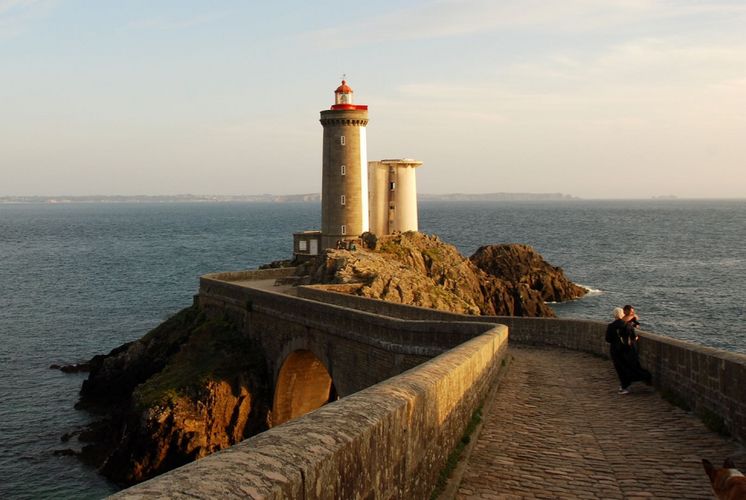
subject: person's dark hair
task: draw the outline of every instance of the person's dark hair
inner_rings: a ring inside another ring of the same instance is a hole
[[[625,315],[632,311],[633,307],[634,306],[629,305],[625,305],[623,306],[623,310],[625,314]]]

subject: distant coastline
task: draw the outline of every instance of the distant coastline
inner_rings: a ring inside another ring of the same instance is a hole
[[[449,193],[447,194],[419,194],[418,199],[422,201],[528,201],[551,200],[580,200],[581,198],[566,194],[560,193],[483,193],[477,194],[455,193]]]
[[[76,196],[61,195],[53,196],[0,196],[0,203],[35,203],[56,204],[79,203],[167,203],[190,202],[222,203],[230,202],[285,203],[310,202],[317,202],[321,200],[321,193],[308,193],[306,194],[278,195],[270,194],[248,195],[197,195],[191,194],[169,195],[98,195]],[[525,201],[548,200],[579,200],[580,198],[560,193],[483,193],[479,194],[450,193],[446,194],[419,194],[418,199],[422,201]]]
[[[39,195],[29,196],[0,196],[0,204],[64,204],[87,203],[286,203],[321,202],[321,193],[307,193],[303,194],[277,195],[273,194],[245,195],[200,195],[190,194],[168,195],[87,195],[83,196],[67,195],[43,196]],[[433,194],[421,193],[417,195],[419,201],[435,201],[452,202],[475,201],[581,201],[589,199],[561,193],[455,193]],[[671,195],[645,197],[636,200],[673,201],[679,201],[687,199]],[[745,198],[720,198],[720,200],[742,200]],[[709,198],[695,198],[701,201]],[[633,198],[618,198],[632,200]]]
[[[203,203],[247,202],[282,203],[305,202],[321,201],[320,194],[315,193],[309,194],[281,195],[266,194],[254,195],[197,195],[191,194],[169,195],[103,195],[69,196],[64,195],[54,196],[0,196],[0,203],[38,203],[57,204],[80,203],[181,203],[185,202],[194,203]]]

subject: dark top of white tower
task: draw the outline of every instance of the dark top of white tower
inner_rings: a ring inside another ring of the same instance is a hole
[[[367,110],[368,106],[366,105],[357,105],[353,104],[353,91],[346,81],[342,80],[341,84],[335,91],[335,104],[331,106],[331,110]]]

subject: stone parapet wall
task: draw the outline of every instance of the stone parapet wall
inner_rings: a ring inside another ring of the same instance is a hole
[[[172,497],[221,498],[225,497],[326,499],[335,498],[428,498],[450,452],[461,438],[468,422],[496,380],[506,355],[508,336],[505,326],[487,325],[488,329],[476,337],[415,368],[246,440],[239,444],[119,493],[114,498]]]
[[[237,281],[262,280],[267,279],[276,279],[288,277],[294,275],[296,271],[296,267],[281,267],[283,268],[257,269],[229,272],[224,272],[207,274],[201,277],[200,280],[204,278],[214,280],[230,282]]]
[[[451,450],[462,436],[467,423],[496,380],[507,355],[508,337],[515,343],[561,347],[606,356],[608,347],[604,340],[605,322],[533,318],[467,316],[335,293],[316,287],[299,287],[295,297],[244,287],[230,281],[270,278],[264,270],[203,276],[200,282],[199,304],[207,311],[232,315],[249,335],[262,334],[269,350],[286,345],[274,355],[282,358],[291,349],[308,347],[306,338],[335,350],[335,358],[323,359],[352,378],[363,376],[339,392],[346,397],[203,459],[116,494],[118,498],[166,497],[332,498],[427,498]],[[673,393],[701,414],[715,415],[736,436],[745,441],[746,356],[708,348],[641,331],[641,360],[653,372],[658,390]],[[372,380],[382,380],[373,386],[357,387]]]
[[[284,358],[294,350],[310,350],[324,363],[335,382],[336,389],[341,396],[348,395],[403,372],[481,334],[495,324],[483,321],[426,320],[411,321],[333,305],[220,280],[209,275],[201,277],[198,304],[209,315],[227,315],[250,337],[254,338],[264,349],[269,371],[276,382]]]
[[[260,312],[275,318],[318,329],[339,337],[347,337],[372,346],[384,346],[395,351],[408,352],[414,350],[432,357],[480,334],[489,326],[495,323],[490,318],[461,316],[442,318],[424,318],[416,321],[335,305],[269,291],[245,287],[207,277],[201,277],[199,298],[200,304],[206,306],[217,305],[221,311],[236,312]]]
[[[640,331],[640,356],[642,364],[653,373],[655,384],[658,390],[692,409],[707,421],[720,420],[726,430],[741,441],[746,443],[746,355],[710,348],[660,335]],[[583,320],[536,318],[470,316],[387,302],[328,291],[320,287],[299,287],[298,296],[383,315],[414,320],[494,321],[509,327],[510,341],[519,344],[555,346],[608,357],[608,345],[605,340],[606,323]]]

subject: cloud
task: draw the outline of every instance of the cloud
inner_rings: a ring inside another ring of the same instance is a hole
[[[410,81],[400,85],[385,107],[376,101],[381,109],[388,109],[388,119],[406,122],[416,115],[421,126],[437,129],[457,124],[472,124],[499,135],[510,129],[528,134],[570,138],[592,135],[614,142],[616,134],[640,134],[649,137],[674,136],[687,137],[690,146],[709,139],[735,145],[733,137],[746,123],[746,56],[746,45],[684,43],[680,40],[638,39],[615,45],[597,54],[552,53],[530,63],[515,64],[497,68],[486,78],[455,81]]]
[[[539,93],[561,94],[566,93],[593,94],[600,89],[648,89],[652,91],[675,88],[701,89],[740,86],[746,77],[746,44],[706,44],[688,43],[680,39],[666,39],[644,38],[615,45],[592,55],[584,52],[572,53],[568,52],[549,54],[532,62],[520,63],[502,66],[494,70],[491,79],[450,83],[440,83],[429,81],[425,83],[412,82],[401,85],[398,89],[403,98],[446,100],[452,99],[482,101],[487,96],[494,97],[496,93],[520,93],[528,95]]]
[[[37,19],[46,15],[56,4],[56,0],[0,0],[0,37],[6,38],[17,36],[25,32],[29,25]]]
[[[628,40],[591,53],[558,48],[531,61],[495,67],[492,74],[477,80],[472,77],[452,81],[412,80],[397,87],[396,99],[375,108],[385,109],[386,126],[396,130],[382,130],[388,144],[398,145],[398,137],[428,137],[429,145],[413,155],[436,165],[460,164],[473,170],[473,177],[481,175],[485,182],[504,182],[515,173],[514,189],[534,181],[525,176],[519,179],[516,171],[552,172],[560,164],[564,175],[546,174],[541,179],[564,184],[556,189],[581,195],[601,196],[597,181],[623,169],[642,179],[639,196],[671,191],[669,177],[683,177],[689,180],[674,192],[682,196],[743,196],[744,175],[738,169],[746,153],[742,137],[746,119],[746,42],[732,43],[716,40],[708,43],[671,37]],[[496,173],[473,166],[482,162],[510,166]],[[415,117],[418,122],[407,131],[404,126]]]
[[[497,2],[490,0],[441,0],[395,10],[360,21],[346,22],[340,25],[307,33],[306,36],[319,45],[327,47],[337,47],[372,44],[382,41],[407,41],[473,35],[493,31],[497,29],[510,30],[541,29],[543,33],[552,32],[565,32],[580,33],[607,30],[613,27],[627,27],[634,22],[653,22],[668,19],[690,18],[695,20],[705,15],[730,16],[746,16],[746,5],[741,3],[715,2],[707,4],[691,3],[679,0],[608,0],[601,2],[594,0],[568,0],[561,2],[547,2],[540,0],[512,0]]]
[[[166,31],[188,29],[194,27],[211,23],[226,17],[230,13],[227,11],[215,11],[188,17],[167,19],[165,18],[144,18],[133,21],[127,24],[126,28],[137,30],[145,30]]]

